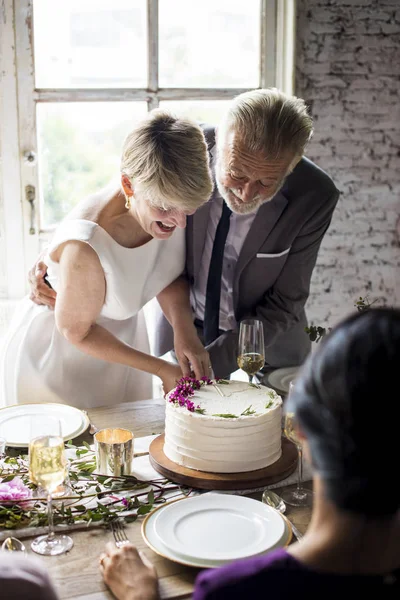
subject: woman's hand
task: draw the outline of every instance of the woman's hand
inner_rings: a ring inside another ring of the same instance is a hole
[[[212,377],[211,363],[209,355],[198,336],[196,330],[193,326],[193,329],[183,331],[183,330],[174,331],[174,350],[181,369],[184,376],[195,376],[198,380],[202,377]]]
[[[162,382],[163,390],[165,395],[177,386],[177,381],[182,377],[182,372],[180,366],[170,362],[164,361],[165,363],[157,374],[160,378]]]
[[[118,600],[159,600],[157,573],[153,565],[142,552],[138,551],[136,547],[131,544],[126,544],[118,550],[112,542],[107,543],[105,552],[101,554],[99,561],[100,565],[100,570],[106,584]]]

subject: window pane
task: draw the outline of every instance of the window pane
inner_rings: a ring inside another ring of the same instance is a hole
[[[260,0],[203,0],[196,2],[185,0],[159,0],[160,58],[160,87],[242,87],[247,88],[258,87],[259,83],[260,13]]]
[[[230,104],[230,100],[206,101],[168,101],[160,102],[160,107],[166,109],[179,116],[187,117],[203,123],[217,126],[223,114],[228,108]]]
[[[147,74],[146,13],[146,0],[70,0],[61,2],[54,0],[34,0],[34,43],[36,88],[64,88],[85,87],[89,88],[146,87]]]
[[[58,222],[81,200],[109,183],[112,178],[119,176],[121,150],[123,141],[132,128],[135,122],[147,114],[147,103],[109,102],[111,103],[77,103],[37,104],[37,115],[39,159],[39,178],[41,194],[40,212],[41,218],[41,228],[45,228]]]

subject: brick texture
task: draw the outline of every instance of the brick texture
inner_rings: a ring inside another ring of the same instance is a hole
[[[297,0],[296,94],[305,99],[315,120],[315,133],[306,154],[331,175],[341,194],[330,228],[323,242],[313,277],[307,308],[310,322],[329,327],[353,310],[354,302],[359,296],[365,296],[379,304],[400,305],[400,0]]]

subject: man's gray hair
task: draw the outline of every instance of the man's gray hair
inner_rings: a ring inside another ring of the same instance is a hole
[[[121,172],[127,175],[132,182],[134,190],[144,196],[150,203],[159,207],[176,207],[187,210],[195,210],[209,199],[213,188],[212,176],[209,166],[209,158],[206,141],[202,130],[199,125],[189,119],[176,117],[167,111],[159,109],[153,109],[144,120],[140,121],[126,139],[123,146],[121,162]]]
[[[233,131],[248,151],[255,152],[262,152],[266,157],[275,159],[289,153],[293,154],[297,157],[301,157],[307,144],[313,134],[313,122],[303,99],[287,95],[276,88],[254,90],[242,93],[234,98],[218,129],[218,142],[222,145],[226,134]]]

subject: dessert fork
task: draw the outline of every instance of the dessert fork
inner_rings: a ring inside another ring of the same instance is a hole
[[[111,527],[114,538],[115,544],[118,549],[129,543],[129,541],[124,528],[120,520],[116,520],[111,522]]]

